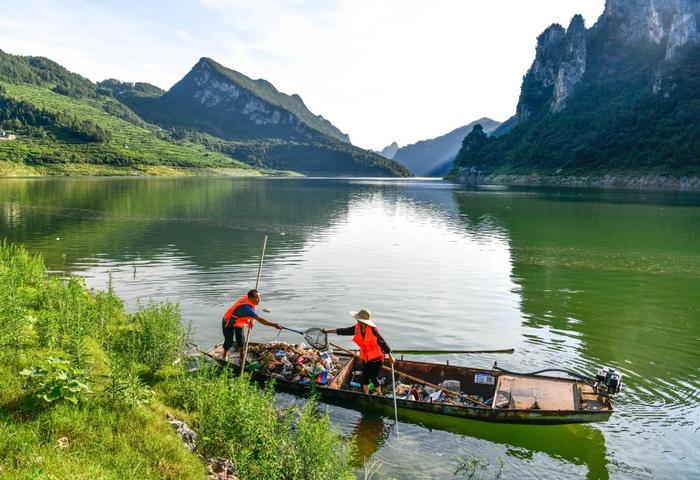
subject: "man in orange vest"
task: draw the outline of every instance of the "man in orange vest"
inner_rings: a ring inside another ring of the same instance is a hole
[[[258,290],[252,289],[245,295],[240,298],[226,311],[222,320],[222,327],[224,339],[222,359],[226,361],[228,350],[233,346],[235,334],[236,343],[239,350],[243,347],[245,342],[243,332],[244,326],[252,327],[254,321],[258,320],[261,324],[279,329],[283,328],[278,324],[270,321],[260,316],[256,313],[256,307],[260,302],[260,294]]]
[[[378,379],[378,375],[381,370],[383,363],[385,354],[388,355],[390,362],[393,364],[395,360],[388,345],[379,332],[376,325],[371,319],[371,314],[367,309],[363,309],[358,312],[351,312],[351,316],[357,321],[356,325],[347,328],[331,329],[321,329],[325,333],[335,333],[339,335],[353,336],[353,342],[357,344],[360,349],[359,355],[363,362],[363,366],[362,389],[365,394],[369,394],[369,386],[370,382],[376,386],[376,390],[379,395],[383,394]]]

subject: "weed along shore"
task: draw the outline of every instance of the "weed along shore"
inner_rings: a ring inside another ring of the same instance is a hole
[[[177,304],[156,302],[141,307],[134,313],[125,312],[122,301],[110,290],[93,292],[87,289],[81,277],[62,278],[49,274],[42,259],[21,246],[0,242],[0,479],[37,478],[296,479],[332,479],[353,478],[354,444],[331,430],[328,415],[319,411],[313,398],[301,406],[278,411],[271,386],[261,391],[254,383],[199,360],[184,357],[191,331],[182,321]]]

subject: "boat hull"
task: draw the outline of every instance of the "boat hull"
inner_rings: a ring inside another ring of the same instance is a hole
[[[491,422],[529,424],[562,424],[600,422],[608,420],[613,411],[611,407],[604,410],[557,410],[472,407],[441,403],[433,403],[396,398],[399,416],[407,410],[425,412],[430,414]],[[339,384],[328,386],[316,385],[310,386],[274,378],[276,390],[301,396],[307,396],[315,392],[324,402],[362,410],[369,409],[393,412],[393,396],[366,395],[360,391],[341,388]],[[240,370],[239,364],[230,362],[224,362],[210,351],[205,354],[224,367]],[[440,365],[419,362],[401,361],[402,366],[410,364],[416,368],[435,367]],[[252,378],[263,385],[272,379],[257,372],[249,372]],[[451,368],[490,373],[498,376],[498,371],[467,369],[463,367],[449,367]],[[342,370],[347,373],[353,369],[353,359]],[[342,373],[337,380],[342,383]]]

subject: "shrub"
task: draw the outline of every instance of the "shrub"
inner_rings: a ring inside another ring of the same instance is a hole
[[[87,384],[89,380],[87,372],[71,365],[70,361],[54,357],[48,357],[45,363],[22,370],[19,374],[27,378],[28,387],[32,393],[33,397],[48,403],[66,400],[74,404],[84,400],[91,391]]]
[[[330,421],[327,415],[318,413],[314,399],[309,400],[303,409],[291,408],[282,414],[276,410],[272,383],[262,391],[245,376],[241,377],[227,370],[221,373],[211,368],[203,368],[194,379],[183,377],[183,386],[195,400],[196,424],[200,439],[198,447],[204,456],[224,456],[234,459],[240,479],[330,479],[353,478],[350,463],[353,457],[350,444],[343,441],[339,435],[330,430]]]
[[[295,409],[291,410],[286,414],[296,420],[289,432],[291,436],[292,449],[288,451],[288,458],[284,461],[287,467],[288,478],[303,479],[326,479],[343,478],[344,474],[351,478],[348,464],[354,456],[352,450],[352,445],[341,441],[338,435],[332,431],[329,416],[318,411],[316,400],[312,397],[301,410]]]
[[[111,367],[109,373],[106,377],[104,392],[104,398],[108,403],[111,408],[141,406],[150,402],[153,397],[153,390],[144,383],[135,372],[132,365],[128,363],[116,353],[111,352],[109,358],[108,366]]]
[[[152,373],[167,364],[171,363],[181,355],[190,338],[190,329],[181,324],[179,306],[168,302],[159,304],[153,303],[141,309],[131,316],[126,326],[117,333],[114,342],[114,348],[125,356],[128,360],[145,365]]]

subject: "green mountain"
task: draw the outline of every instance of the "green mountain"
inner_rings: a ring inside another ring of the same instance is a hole
[[[0,129],[13,131],[18,137],[12,141],[0,141],[0,174],[67,173],[115,174],[156,173],[176,174],[183,169],[228,169],[229,173],[246,174],[258,174],[251,167],[224,154],[208,150],[202,145],[173,138],[157,126],[147,123],[127,107],[85,78],[70,72],[53,61],[40,57],[25,57],[10,55],[0,51]]]
[[[444,135],[428,140],[424,140],[399,148],[392,158],[408,168],[414,174],[418,176],[444,176],[451,170],[453,162],[461,146],[462,141],[476,124],[481,124],[487,134],[499,127],[500,122],[485,117],[458,128]]]
[[[147,83],[125,83],[112,79],[96,84],[46,58],[16,56],[0,51],[0,130],[10,130],[18,136],[16,140],[0,140],[0,175],[51,173],[129,174],[134,173],[177,174],[190,170],[234,174],[258,174],[256,167],[316,174],[390,176],[411,174],[398,164],[351,145],[345,135],[323,118],[312,114],[297,95],[284,95],[263,79],[254,81],[205,58],[180,82],[167,92]],[[232,110],[231,95],[245,100],[241,111]]]
[[[146,120],[159,124],[181,138],[200,143],[211,149],[225,153],[241,159],[252,165],[303,172],[308,174],[406,176],[411,173],[397,163],[351,145],[347,136],[322,117],[311,113],[298,95],[286,95],[264,80],[253,80],[238,72],[226,68],[208,58],[202,58],[183,79],[162,95],[136,94],[133,89],[121,88],[112,81],[100,83],[100,87],[112,90],[117,97]]]
[[[77,74],[71,72],[55,62],[44,57],[22,56],[9,55],[0,49],[0,81],[18,84],[30,84],[48,88],[57,93],[75,98],[97,98],[97,87],[89,80]]]
[[[575,16],[566,30],[558,24],[550,26],[538,37],[535,60],[524,78],[515,116],[499,131],[487,138],[476,128],[465,140],[449,177],[465,180],[472,174],[538,174],[548,176],[668,175],[673,176],[700,175],[700,2],[696,0],[607,0],[604,12],[592,28],[586,29],[581,15]]]

